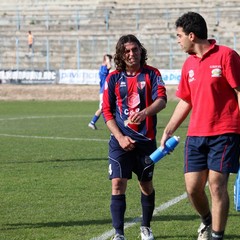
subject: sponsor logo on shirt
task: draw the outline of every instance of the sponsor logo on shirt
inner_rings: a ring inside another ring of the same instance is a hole
[[[157,84],[161,86],[164,86],[165,84],[162,78],[162,76],[158,76],[157,79]]]
[[[128,104],[129,108],[133,108],[132,109],[137,107],[140,103],[140,97],[138,93],[137,92],[133,92],[132,94],[128,96]]]
[[[194,75],[194,70],[189,70],[188,74],[189,76],[189,77],[188,81],[191,82],[195,80]]]
[[[134,92],[129,96],[128,97],[128,109],[126,109],[123,111],[126,116],[130,116],[135,112],[139,112],[140,110],[140,108],[138,107],[140,103],[140,97],[138,93]],[[137,124],[130,121],[131,120],[126,120],[124,123],[126,127],[129,124]]]
[[[126,87],[126,82],[122,81],[121,80],[120,87]]]
[[[135,112],[139,112],[140,110],[140,108],[135,108],[137,109],[130,109],[132,110],[126,109],[124,110],[124,114],[127,116],[131,115]]]

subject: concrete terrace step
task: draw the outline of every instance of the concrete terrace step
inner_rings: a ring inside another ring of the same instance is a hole
[[[137,35],[147,48],[149,57],[149,64],[160,65],[165,68],[170,66],[170,61],[174,62],[174,67],[180,68],[182,64],[182,52],[176,41],[176,36],[174,22],[184,12],[191,10],[200,12],[207,20],[209,31],[209,36],[218,38],[222,44],[233,46],[240,50],[240,5],[240,1],[234,0],[225,1],[219,0],[212,1],[208,0],[188,0],[184,1],[180,0],[71,0],[24,0],[18,1],[16,0],[0,1],[0,30],[1,34],[0,43],[0,68],[16,66],[17,50],[20,65],[35,67],[40,66],[46,66],[47,56],[47,48],[48,46],[49,59],[51,67],[68,66],[77,67],[76,51],[80,51],[80,58],[81,66],[85,68],[90,67],[98,68],[102,58],[101,56],[106,52],[114,53],[117,40],[121,35],[131,33]],[[32,31],[35,38],[34,47],[34,58],[29,58],[25,56],[28,51],[27,38],[28,29]],[[168,55],[172,50],[173,56]]]

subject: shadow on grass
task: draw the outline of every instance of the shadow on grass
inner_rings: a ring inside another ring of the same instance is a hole
[[[49,222],[43,223],[45,222],[33,223],[21,223],[9,224],[3,225],[2,229],[0,230],[11,230],[18,229],[37,228],[50,228],[69,227],[74,227],[79,226],[94,225],[111,224],[111,220],[109,219],[105,219],[107,220],[97,220],[81,221],[77,221],[59,222]]]
[[[58,163],[69,162],[73,162],[90,161],[106,161],[108,160],[107,156],[106,158],[87,158],[71,159],[51,159],[45,160],[29,161],[12,161],[4,162],[5,165],[10,164],[24,164],[41,163]]]
[[[53,222],[48,222],[28,223],[28,222],[9,224],[2,225],[1,231],[15,230],[19,229],[46,228],[50,228],[71,227],[93,225],[100,225],[107,224],[111,227],[111,219],[103,219],[101,220],[89,220],[81,221]],[[200,218],[196,215],[161,215],[157,216],[153,216],[153,222],[163,222],[182,221],[188,223],[195,220]],[[169,235],[161,236],[155,235],[155,239],[185,239],[183,240],[195,238],[194,237],[196,236],[176,235]],[[136,223],[141,221],[141,217],[136,217],[138,218],[125,218],[125,223],[127,222]],[[234,240],[239,239],[239,235],[233,234],[226,234],[224,239],[230,239]],[[239,216],[236,214],[231,214],[228,216]]]
[[[58,222],[48,222],[30,223],[26,222],[1,225],[3,226],[1,230],[10,230],[22,228],[22,229],[31,228],[43,228],[47,227],[48,228],[69,227],[81,226],[94,225],[100,225],[107,224],[111,225],[111,219],[104,219],[100,220],[92,220],[78,221]],[[194,220],[199,217],[193,215],[169,215],[171,216],[165,215],[161,215],[163,216],[155,216],[153,217],[153,221],[160,221],[158,222],[167,221],[189,221]],[[135,218],[125,218],[125,223],[127,222],[136,223],[141,221],[141,217],[137,217]]]

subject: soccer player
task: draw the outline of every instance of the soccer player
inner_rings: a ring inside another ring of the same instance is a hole
[[[190,202],[200,216],[202,221],[198,230],[198,240],[222,240],[223,238],[228,216],[229,206],[228,183],[229,173],[237,173],[239,166],[240,118],[240,57],[235,51],[225,46],[217,45],[215,39],[207,39],[207,25],[203,17],[197,13],[193,12],[188,12],[177,19],[176,24],[176,29],[178,42],[184,52],[190,55],[182,67],[181,79],[176,94],[180,99],[171,118],[164,131],[161,141],[162,148],[166,141],[177,129],[191,111],[191,115],[185,144],[184,157],[184,172],[186,188]],[[205,191],[207,181],[209,185],[211,200],[211,207]]]
[[[150,224],[152,218],[155,202],[155,192],[152,181],[154,166],[145,162],[145,157],[151,154],[156,148],[156,135],[157,113],[164,109],[167,101],[166,90],[160,74],[159,70],[146,64],[147,56],[147,51],[140,42],[134,35],[123,35],[117,43],[114,59],[116,70],[110,73],[106,80],[103,101],[103,116],[107,126],[111,133],[109,144],[109,177],[112,183],[112,191],[110,208],[112,219],[112,223],[116,233],[113,240],[124,240],[124,216],[126,208],[126,203],[125,196],[128,180],[132,178],[133,171],[137,175],[141,192],[142,216],[142,221],[140,231],[142,240],[152,240],[154,239]]]
[[[99,76],[100,80],[99,85],[100,85],[99,96],[99,107],[97,111],[96,111],[89,124],[88,123],[88,127],[89,127],[94,130],[97,130],[96,123],[101,115],[102,111],[102,106],[103,96],[104,86],[106,78],[108,75],[111,68],[112,55],[108,54],[106,54],[103,56],[103,60],[101,65],[99,69]]]

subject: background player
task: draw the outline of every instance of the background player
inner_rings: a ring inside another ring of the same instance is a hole
[[[101,115],[102,111],[102,106],[104,86],[106,78],[108,75],[111,68],[112,55],[108,54],[107,54],[103,56],[103,59],[101,67],[100,65],[99,74],[100,81],[99,83],[100,87],[99,94],[99,107],[92,119],[88,125],[91,129],[95,130],[97,129],[96,124],[96,123]]]

